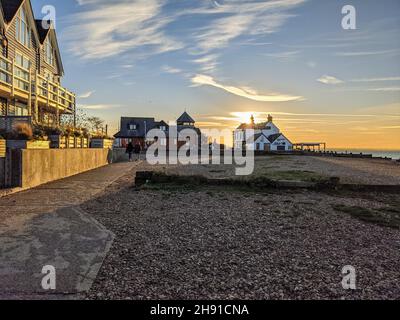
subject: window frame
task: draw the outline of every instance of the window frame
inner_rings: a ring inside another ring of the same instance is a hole
[[[31,29],[29,25],[27,17],[27,13],[24,7],[21,7],[16,16],[16,20],[15,24],[16,32],[15,37],[18,42],[29,49],[31,49],[32,45],[31,33]]]
[[[52,44],[49,36],[45,39],[43,51],[44,51],[44,61],[49,65],[53,67],[55,66],[55,57],[53,44]]]

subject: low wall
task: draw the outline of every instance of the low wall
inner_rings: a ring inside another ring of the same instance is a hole
[[[6,161],[5,157],[0,157],[0,188],[1,188],[5,187],[6,183],[5,178],[5,169]]]
[[[113,148],[113,163],[120,162],[125,162],[129,160],[129,156],[126,152],[126,149],[124,148]]]
[[[30,188],[52,181],[57,180],[71,176],[100,167],[104,166],[110,163],[112,159],[111,151],[107,149],[52,149],[48,150],[18,150],[20,157],[14,157],[13,164],[14,187]]]

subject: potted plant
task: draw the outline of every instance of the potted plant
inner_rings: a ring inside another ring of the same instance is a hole
[[[47,130],[47,134],[51,143],[51,148],[58,149],[62,149],[66,148],[66,138],[64,133],[65,133],[62,127],[54,126],[55,127],[50,127],[46,128]]]
[[[92,136],[90,146],[92,148],[111,149],[113,145],[113,139],[104,134],[94,134],[96,135]]]
[[[50,149],[50,143],[47,139],[46,134],[42,127],[38,126],[33,129],[29,124],[24,123],[20,123],[15,126],[13,130],[9,135],[7,142],[7,147],[14,149]]]
[[[0,135],[0,158],[5,158],[6,156],[6,140],[2,137],[4,136]]]
[[[76,129],[78,130],[75,130],[73,134],[75,138],[75,147],[78,148],[82,148],[82,134],[80,130],[81,129]]]
[[[76,143],[74,133],[75,131],[73,127],[69,126],[67,126],[65,130],[65,132],[67,143],[67,148],[76,148],[75,141]]]
[[[81,129],[82,135],[82,148],[88,148],[89,146],[89,133],[88,129],[84,128]]]

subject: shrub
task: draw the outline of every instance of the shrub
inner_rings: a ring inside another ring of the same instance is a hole
[[[73,136],[78,138],[81,137],[82,137],[82,133],[78,130],[73,132]]]
[[[32,127],[28,124],[24,123],[20,123],[16,125],[13,131],[10,136],[11,136],[11,139],[20,140],[32,140],[33,138],[33,134]]]
[[[46,130],[47,135],[64,135],[64,131],[66,131],[62,129],[64,128],[58,127],[47,127]]]
[[[33,127],[33,136],[34,140],[47,140],[47,132],[48,128],[44,126],[39,124],[35,124]]]
[[[95,139],[112,139],[114,138],[107,136],[109,135],[98,133],[95,134],[90,138]]]

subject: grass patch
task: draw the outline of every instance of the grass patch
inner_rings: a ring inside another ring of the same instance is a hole
[[[364,222],[376,224],[382,226],[398,229],[400,229],[400,210],[396,208],[390,207],[386,207],[378,209],[362,208],[364,207],[354,206],[336,205],[332,208],[339,212],[345,213],[351,216]]]

